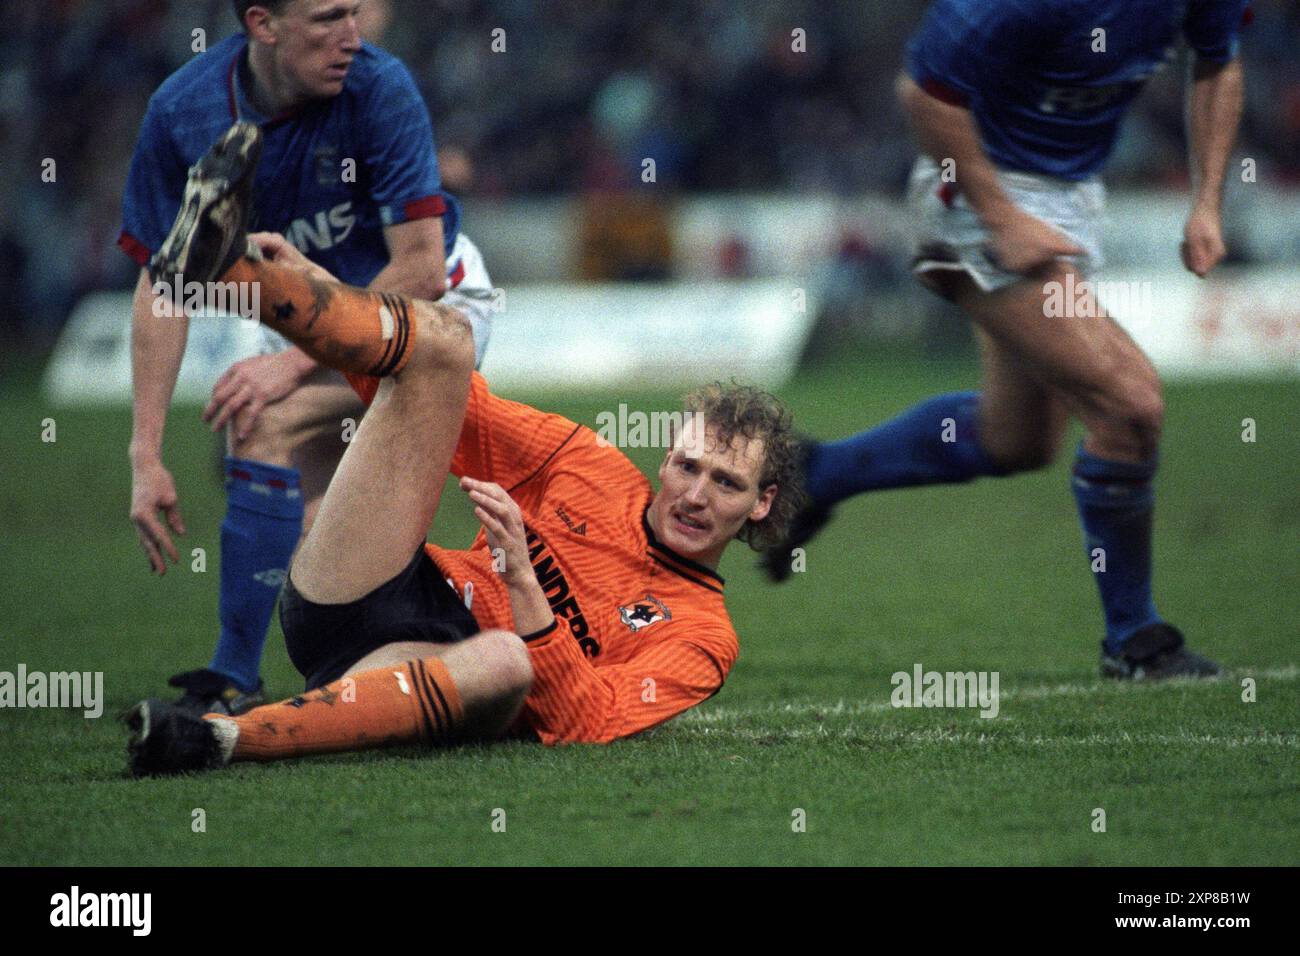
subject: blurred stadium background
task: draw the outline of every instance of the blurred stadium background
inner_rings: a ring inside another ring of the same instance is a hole
[[[718,327],[743,328],[760,309],[802,290],[808,309],[738,350],[768,346],[769,381],[788,372],[803,345],[812,355],[852,344],[918,347],[929,353],[966,349],[967,329],[910,282],[900,196],[914,152],[891,90],[905,40],[925,8],[922,0],[827,4],[789,0],[737,3],[634,0],[626,3],[368,0],[371,31],[413,69],[434,117],[444,182],[466,201],[465,227],[483,249],[495,283],[506,290],[501,339],[510,339],[513,319],[575,304],[523,297],[513,309],[510,291],[603,280],[648,283],[625,304],[668,310],[649,350],[669,367],[696,347],[664,283],[767,282],[768,295],[730,312]],[[153,89],[192,54],[196,29],[210,45],[236,29],[228,0],[68,0],[39,4],[7,0],[0,46],[0,167],[8,172],[0,204],[0,337],[9,357],[46,355],[77,304],[90,292],[131,288],[136,268],[116,247],[121,192],[140,118]],[[1135,269],[1176,301],[1161,301],[1165,342],[1145,343],[1162,365],[1234,372],[1296,368],[1300,331],[1293,274],[1300,257],[1300,5],[1288,0],[1256,0],[1254,24],[1243,33],[1249,92],[1237,155],[1252,162],[1253,182],[1231,174],[1226,220],[1234,264],[1254,268],[1211,302],[1178,272],[1176,245],[1186,204],[1181,64],[1156,76],[1133,112],[1107,176],[1111,192],[1107,258],[1121,276]],[[562,351],[595,329],[605,340],[631,325],[625,313],[569,320],[573,336]],[[212,371],[189,369],[179,394],[196,396]],[[487,371],[508,375],[513,350],[504,346]],[[58,163],[55,184],[39,178],[47,157]],[[488,49],[495,29],[505,30],[505,53]],[[655,161],[655,182],[642,181],[645,158]],[[795,29],[806,32],[806,53],[793,50]],[[82,363],[69,375],[95,377]]]

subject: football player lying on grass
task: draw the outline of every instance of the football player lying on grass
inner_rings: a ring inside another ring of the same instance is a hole
[[[277,236],[246,236],[248,196],[260,143],[257,126],[236,124],[191,171],[180,216],[150,268],[155,280],[258,282],[262,319],[321,363],[343,371],[370,406],[325,494],[315,523],[293,562],[280,605],[290,659],[306,678],[306,693],[235,716],[195,716],[165,701],[144,701],[130,712],[129,769],[138,776],[208,769],[241,760],[263,761],[405,743],[441,744],[524,735],[546,743],[611,741],[656,726],[719,691],[739,648],[716,569],[722,553],[736,536],[755,544],[780,533],[800,494],[792,481],[796,445],[789,414],[774,397],[750,387],[709,385],[688,397],[686,421],[659,468],[659,492],[621,452],[575,422],[494,396],[474,369],[474,345],[467,320],[453,307],[339,285]],[[457,551],[425,544],[448,472],[458,475],[483,527],[472,548]]]

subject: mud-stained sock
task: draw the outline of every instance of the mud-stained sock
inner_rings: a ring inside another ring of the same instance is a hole
[[[365,671],[287,700],[257,708],[233,718],[211,715],[207,719],[237,726],[237,736],[229,743],[225,727],[218,730],[218,740],[230,747],[230,760],[268,761],[315,754],[363,750],[404,743],[443,744],[455,741],[465,718],[460,694],[445,664],[437,656]]]
[[[372,292],[308,276],[297,269],[264,260],[241,258],[221,277],[221,281],[256,284],[259,318],[324,365],[342,371],[382,377],[401,371],[409,357],[416,333],[409,300],[400,295]]]

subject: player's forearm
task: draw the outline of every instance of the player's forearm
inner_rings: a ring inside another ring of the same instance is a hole
[[[530,566],[519,579],[506,581],[516,633],[523,637],[534,634],[550,626],[555,620],[555,615]]]
[[[1244,92],[1243,72],[1240,59],[1224,64],[1217,64],[1194,61],[1192,68],[1192,82],[1188,97],[1187,120],[1190,170],[1194,195],[1194,204],[1218,210],[1221,203],[1228,162],[1236,139],[1242,108]]]
[[[133,428],[129,451],[133,462],[160,457],[166,417],[187,343],[188,319],[183,313],[176,315],[155,315],[155,297],[147,279],[142,276],[133,299],[131,350],[133,405]]]
[[[1016,214],[1017,208],[1001,187],[996,168],[984,152],[974,118],[969,110],[946,103],[925,92],[906,74],[900,76],[897,85],[897,93],[921,150],[942,165],[947,159],[952,161],[957,183],[970,204],[985,223],[995,228]]]
[[[437,254],[430,253],[422,256],[408,255],[392,259],[367,287],[371,290],[398,294],[413,298],[433,301],[439,299],[447,290],[445,257],[439,249]]]

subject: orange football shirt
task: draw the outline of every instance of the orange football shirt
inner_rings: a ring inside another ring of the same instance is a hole
[[[621,451],[600,441],[592,430],[559,416],[493,395],[481,375],[474,372],[462,434],[450,467],[453,474],[499,483],[519,506],[528,529],[529,560],[555,614],[555,626],[528,642],[535,679],[521,716],[544,743],[608,742],[658,725],[718,692],[737,657],[739,643],[725,606],[722,578],[708,568],[670,550],[656,540],[646,515],[654,494],[650,482]],[[481,530],[467,551],[426,545],[429,554],[484,628],[515,630],[508,595]],[[370,402],[378,380],[349,375],[361,397]]]

